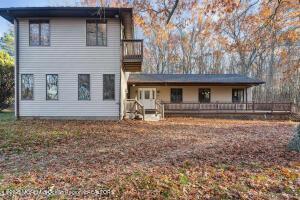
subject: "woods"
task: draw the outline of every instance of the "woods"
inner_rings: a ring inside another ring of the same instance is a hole
[[[123,7],[134,7],[134,19],[136,28],[140,33],[135,37],[143,37],[145,44],[145,56],[143,68],[144,72],[153,73],[239,73],[264,80],[266,84],[257,88],[253,91],[254,101],[280,101],[296,103],[300,101],[300,69],[299,46],[299,13],[300,5],[298,0],[261,0],[241,1],[229,0],[225,1],[213,0],[200,1],[196,0],[180,1],[161,1],[121,0],[115,1],[81,0],[81,5]],[[170,16],[174,7],[176,7],[172,16]]]

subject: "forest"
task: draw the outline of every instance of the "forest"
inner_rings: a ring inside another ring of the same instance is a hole
[[[169,0],[77,0],[75,6],[99,6],[99,12],[106,12],[102,7],[133,7],[136,39],[144,39],[144,52],[143,73],[186,73],[205,74],[228,73],[238,73],[265,81],[265,84],[253,89],[253,99],[257,102],[291,102],[299,104],[300,98],[300,0]],[[13,54],[12,30],[1,38],[1,50],[10,55]],[[63,2],[65,6],[74,5],[74,1],[67,1]]]
[[[294,0],[183,0],[153,0],[149,1],[141,0],[120,0],[112,1],[90,0],[81,0],[79,5],[90,6],[133,7],[135,27],[137,33],[136,37],[144,39],[144,56],[143,71],[149,73],[194,73],[198,74],[213,73],[238,73],[263,80],[267,83],[253,90],[254,101],[267,102],[275,101],[300,103],[300,59],[299,54],[300,0]]]

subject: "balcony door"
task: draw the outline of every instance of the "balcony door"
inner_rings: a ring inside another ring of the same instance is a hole
[[[139,94],[138,98],[141,104],[144,105],[145,109],[155,109],[156,90],[156,88],[141,88],[139,89],[138,90],[138,96]]]

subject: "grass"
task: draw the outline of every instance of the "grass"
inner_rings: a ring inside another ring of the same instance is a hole
[[[300,195],[299,183],[300,179],[300,153],[288,151],[286,147],[293,134],[295,123],[290,122],[268,121],[217,120],[207,119],[179,118],[158,122],[124,121],[119,122],[79,121],[27,120],[14,121],[11,113],[1,113],[0,130],[0,192],[6,189],[22,189],[26,188],[76,190],[87,190],[103,188],[109,188],[113,191],[112,198],[135,199],[264,199],[299,199]],[[56,196],[52,198],[63,198],[67,199],[71,196]]]
[[[6,122],[13,121],[14,119],[14,112],[10,111],[11,110],[6,110],[4,111],[0,111],[0,122]]]

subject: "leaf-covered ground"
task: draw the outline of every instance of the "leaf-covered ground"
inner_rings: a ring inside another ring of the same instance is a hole
[[[300,153],[286,151],[286,146],[292,135],[295,124],[291,122],[261,121],[223,120],[184,118],[175,118],[159,122],[126,121],[116,122],[84,121],[4,121],[0,122],[0,191],[23,189],[44,189],[74,191],[80,191],[98,189],[104,187],[112,190],[111,198],[136,199],[221,199],[300,199]],[[66,195],[53,195],[52,198],[70,198]],[[96,197],[87,195],[90,198]]]

